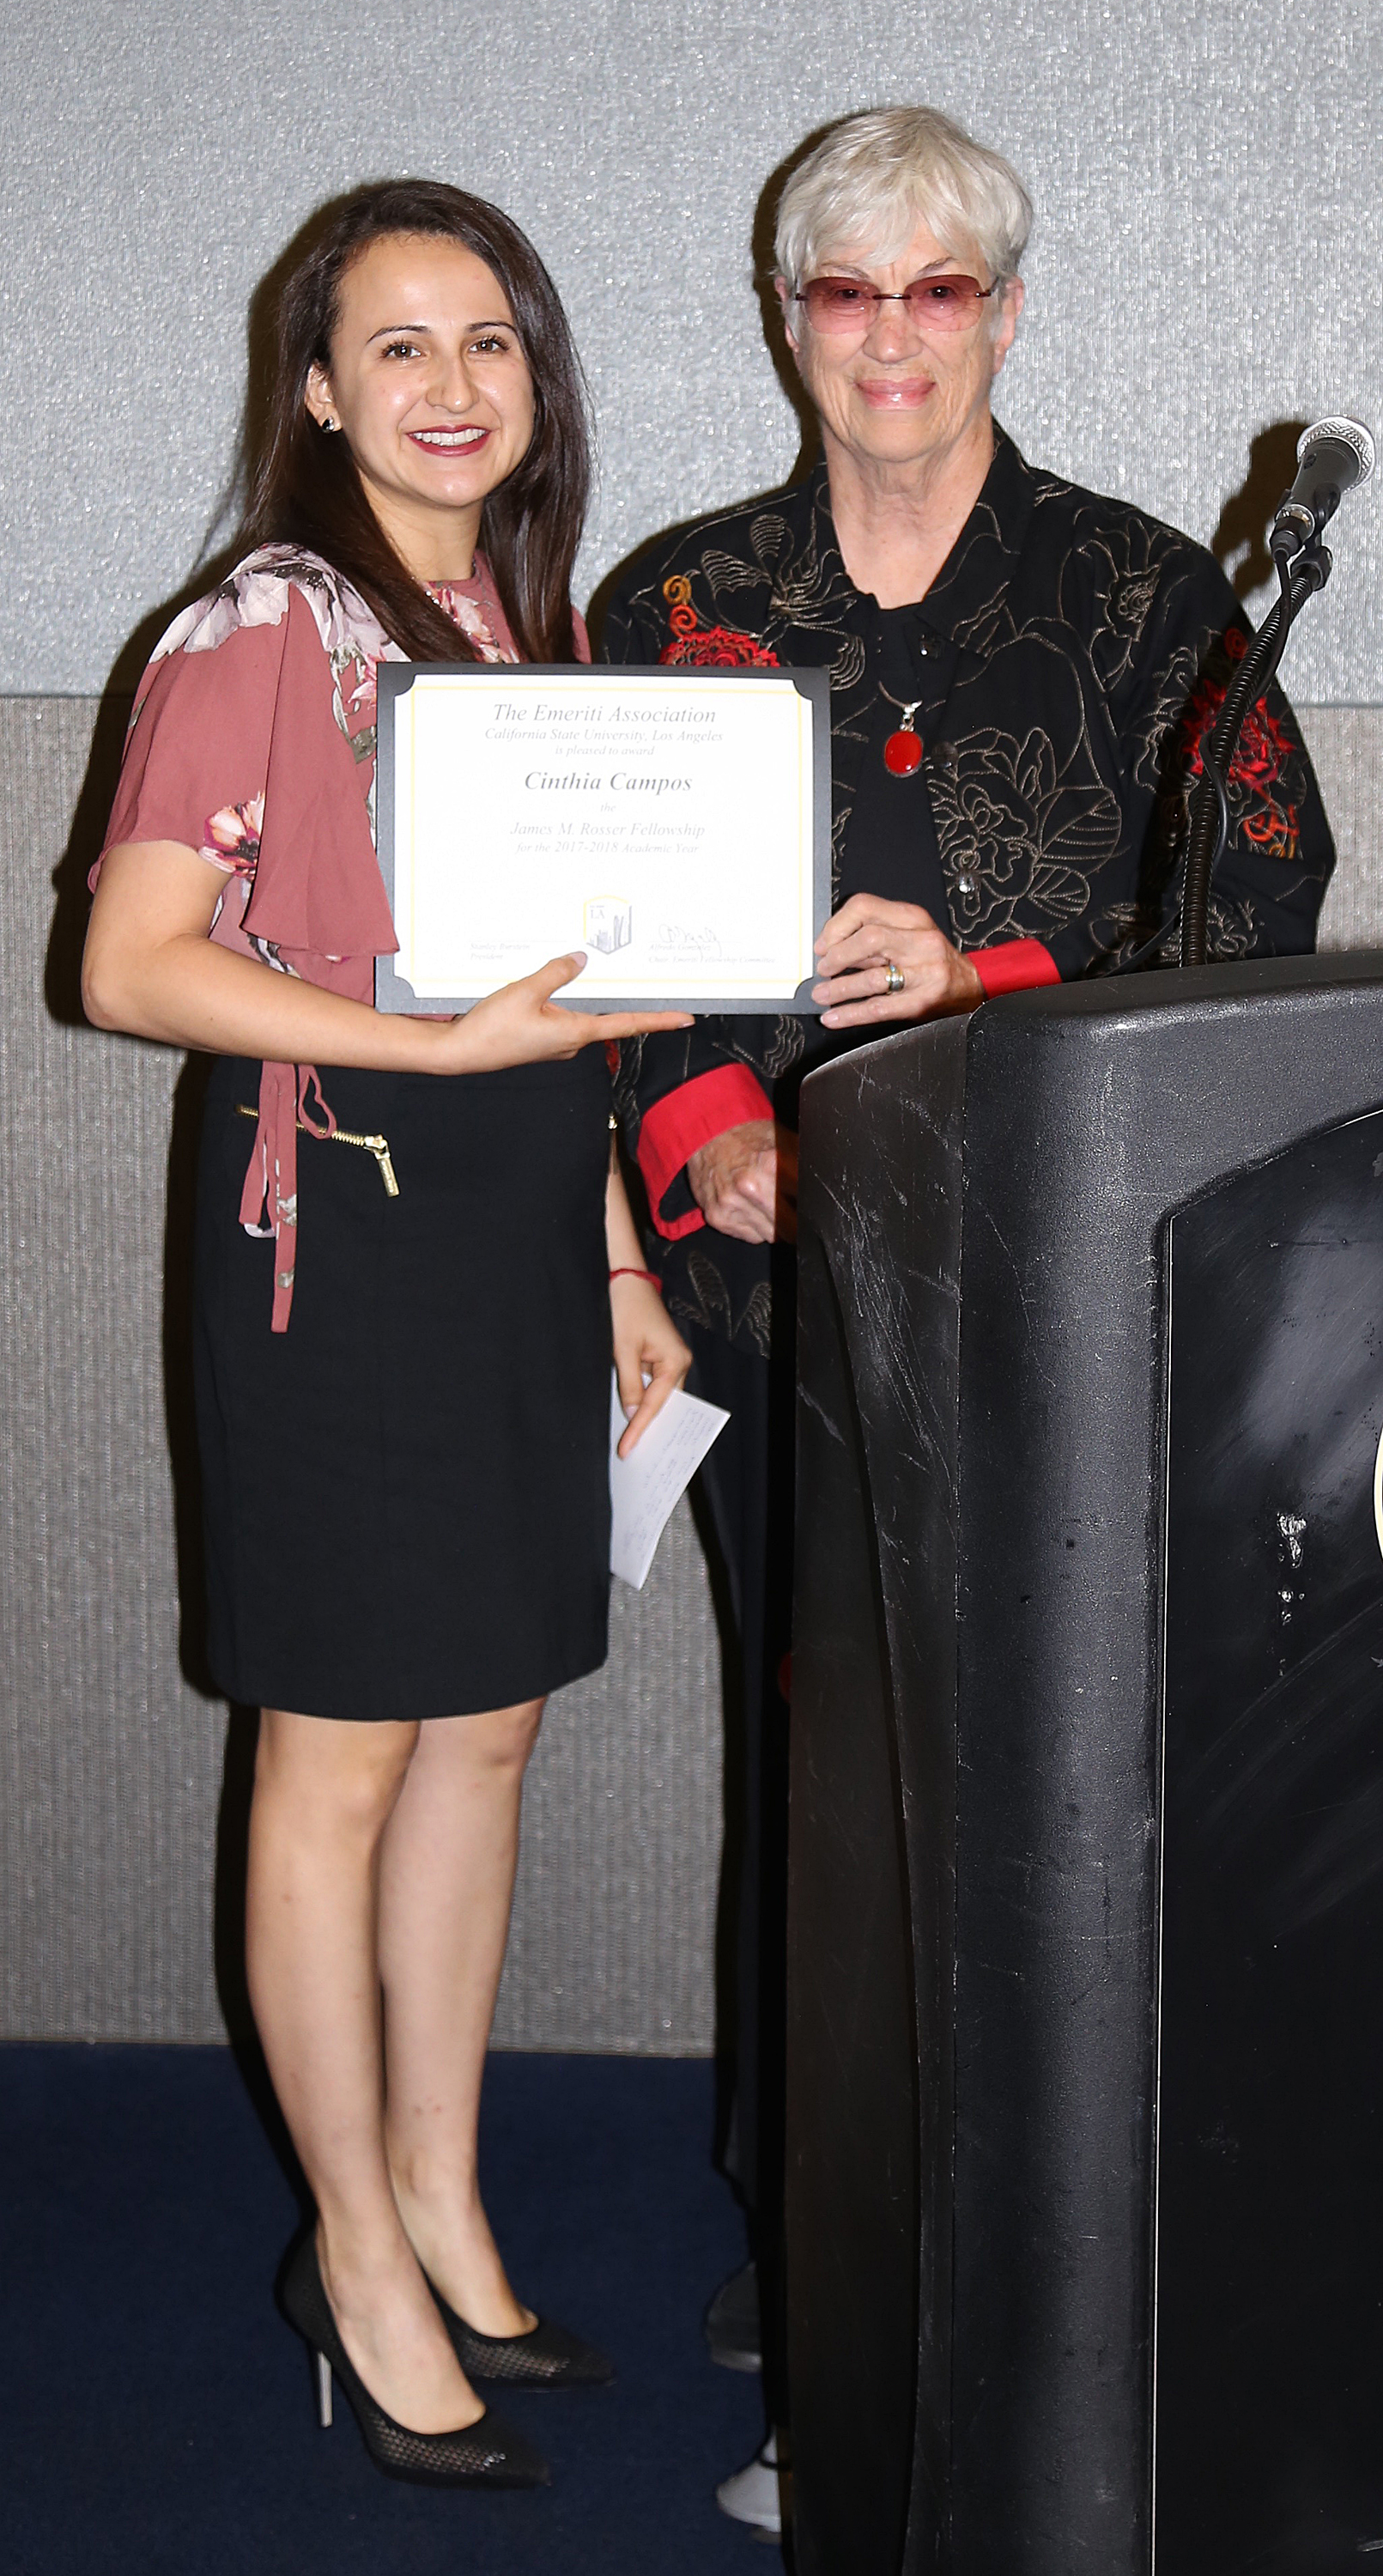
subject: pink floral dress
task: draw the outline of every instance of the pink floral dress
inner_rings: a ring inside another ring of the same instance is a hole
[[[565,1061],[455,1077],[335,1066],[323,1075],[340,1123],[310,1067],[219,1057],[207,1076],[196,1200],[192,1352],[205,1536],[208,1659],[229,1699],[341,1720],[417,1720],[521,1704],[592,1670],[604,1659],[608,1597],[610,1317],[604,1223],[611,1081],[602,1050]],[[259,550],[170,627],[139,690],[106,846],[173,841],[219,872],[211,939],[272,969],[371,1004],[376,959],[397,945],[373,842],[378,662],[401,657],[361,598],[319,557],[278,545]],[[473,580],[434,592],[485,660],[520,658],[483,562]],[[378,1135],[384,1161],[357,1149]]]

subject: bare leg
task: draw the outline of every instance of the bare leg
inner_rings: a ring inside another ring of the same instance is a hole
[[[458,2313],[481,2333],[507,2335],[526,2331],[535,2320],[513,2297],[482,2206],[477,2171],[477,2124],[481,2082],[507,1937],[516,1862],[522,1780],[540,1723],[541,1701],[506,1710],[428,1722],[382,1842],[380,1882],[379,1960],[385,1995],[388,2156],[403,2224],[423,2266]]]
[[[376,1959],[379,1843],[406,1780],[420,1730],[404,1723],[355,1724],[266,1710],[262,1715],[251,1825],[247,1904],[247,1959],[252,2003],[274,2086],[317,2204],[323,2276],[347,2351],[373,2397],[395,2419],[422,2433],[459,2429],[485,2411],[462,2374],[401,2225],[385,2156],[379,1979]]]

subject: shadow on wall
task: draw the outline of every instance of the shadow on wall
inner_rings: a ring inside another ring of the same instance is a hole
[[[1277,506],[1295,478],[1297,442],[1308,424],[1298,419],[1271,423],[1251,440],[1247,473],[1238,489],[1225,501],[1209,548],[1229,576],[1237,597],[1245,603],[1256,590],[1278,579],[1268,547],[1268,531]]]
[[[220,1696],[207,1664],[203,1532],[192,1384],[191,1293],[196,1158],[210,1058],[190,1054],[175,1087],[166,1178],[162,1319],[164,1420],[171,1471],[179,1608],[179,1662],[190,1687],[209,1700]],[[220,575],[210,567],[142,625],[120,655],[98,712],[92,746],[66,849],[54,873],[56,900],[45,965],[46,1002],[52,1018],[64,1027],[84,1027],[79,972],[89,904],[87,876],[102,846],[130,711],[129,657],[147,654],[173,616]],[[252,1709],[230,1709],[217,1822],[213,1909],[213,1946],[216,1986],[227,2032],[249,2090],[290,2181],[299,2187],[296,2165],[275,2105],[253,2027],[243,1959],[246,1857],[258,1716]]]

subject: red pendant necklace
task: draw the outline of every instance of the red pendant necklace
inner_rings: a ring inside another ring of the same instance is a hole
[[[919,769],[923,760],[924,748],[915,726],[914,719],[923,701],[919,700],[904,706],[885,689],[882,694],[901,709],[901,725],[887,737],[883,749],[883,759],[888,772],[899,779],[909,777]]]

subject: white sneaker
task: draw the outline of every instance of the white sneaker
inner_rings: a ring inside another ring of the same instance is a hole
[[[781,2538],[782,2516],[776,2433],[771,2433],[749,2466],[721,2483],[716,2490],[716,2501],[724,2513],[770,2538]]]

